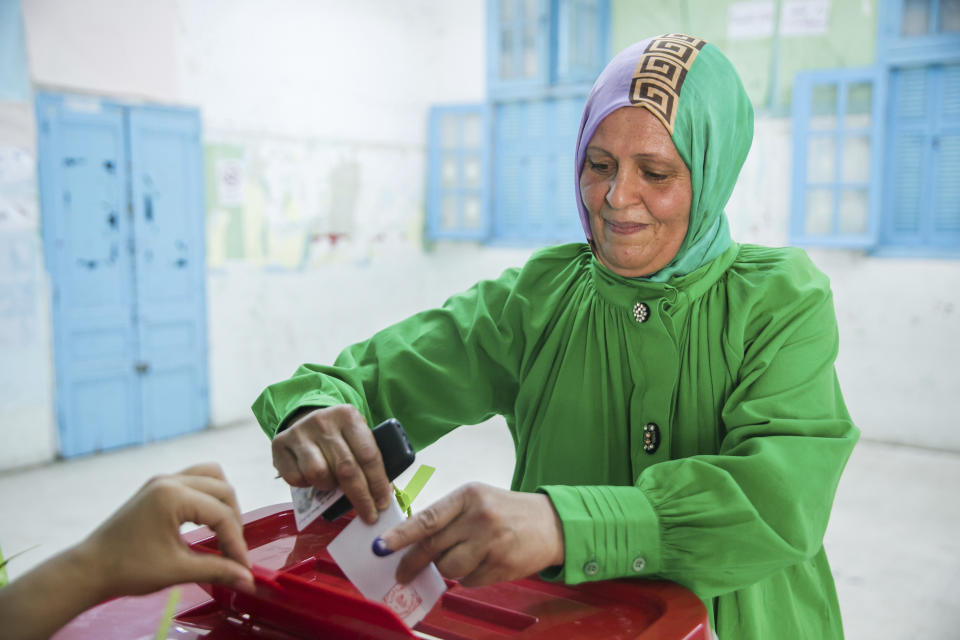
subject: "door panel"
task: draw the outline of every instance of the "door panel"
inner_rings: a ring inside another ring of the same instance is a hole
[[[164,438],[203,428],[208,422],[205,289],[204,212],[202,185],[202,155],[199,117],[195,112],[169,109],[132,108],[129,113],[132,200],[136,254],[135,272],[138,337],[140,351],[142,418],[146,440]]]
[[[45,251],[52,284],[58,421],[62,454],[69,456],[135,443],[140,440],[136,374],[133,368],[137,347],[132,315],[133,295],[130,221],[126,211],[126,161],[123,109],[91,99],[71,100],[48,94],[38,94],[36,101],[39,130],[40,183]]]

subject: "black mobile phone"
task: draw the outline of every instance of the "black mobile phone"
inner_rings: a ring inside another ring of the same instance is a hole
[[[391,482],[410,466],[415,461],[415,452],[402,425],[398,420],[391,418],[376,426],[372,431],[377,445],[381,453],[388,478]],[[328,521],[333,521],[348,512],[353,506],[345,494],[323,512],[322,517]]]

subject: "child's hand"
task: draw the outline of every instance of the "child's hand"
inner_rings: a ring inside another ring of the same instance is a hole
[[[253,581],[242,531],[241,516],[233,489],[226,481],[218,464],[206,463],[191,467],[177,474],[158,476],[150,480],[126,503],[76,548],[78,555],[95,575],[100,577],[101,594],[104,598],[148,593],[175,584],[189,582],[213,582],[253,591]],[[192,551],[180,537],[180,525],[187,522],[206,525],[216,533],[223,557]]]

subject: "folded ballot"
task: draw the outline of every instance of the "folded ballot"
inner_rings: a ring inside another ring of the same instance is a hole
[[[413,627],[430,611],[446,589],[446,585],[435,565],[431,563],[407,585],[397,583],[395,576],[396,570],[402,558],[409,549],[404,549],[384,557],[377,556],[372,550],[373,540],[406,519],[395,501],[391,501],[390,507],[381,513],[375,525],[367,525],[358,516],[327,546],[327,550],[346,576],[366,598],[385,603],[409,626]]]

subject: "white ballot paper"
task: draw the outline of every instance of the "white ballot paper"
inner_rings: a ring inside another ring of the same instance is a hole
[[[367,525],[357,516],[326,548],[347,577],[366,598],[384,603],[400,616],[408,626],[412,627],[425,617],[446,589],[446,585],[435,565],[431,563],[410,583],[403,585],[396,582],[395,572],[406,549],[381,558],[372,552],[373,539],[406,519],[394,500],[388,509],[380,513],[378,520],[374,525]]]
[[[318,518],[321,514],[344,494],[340,488],[326,491],[318,490],[312,487],[291,487],[291,497],[294,509],[297,530],[301,531],[309,524]]]

